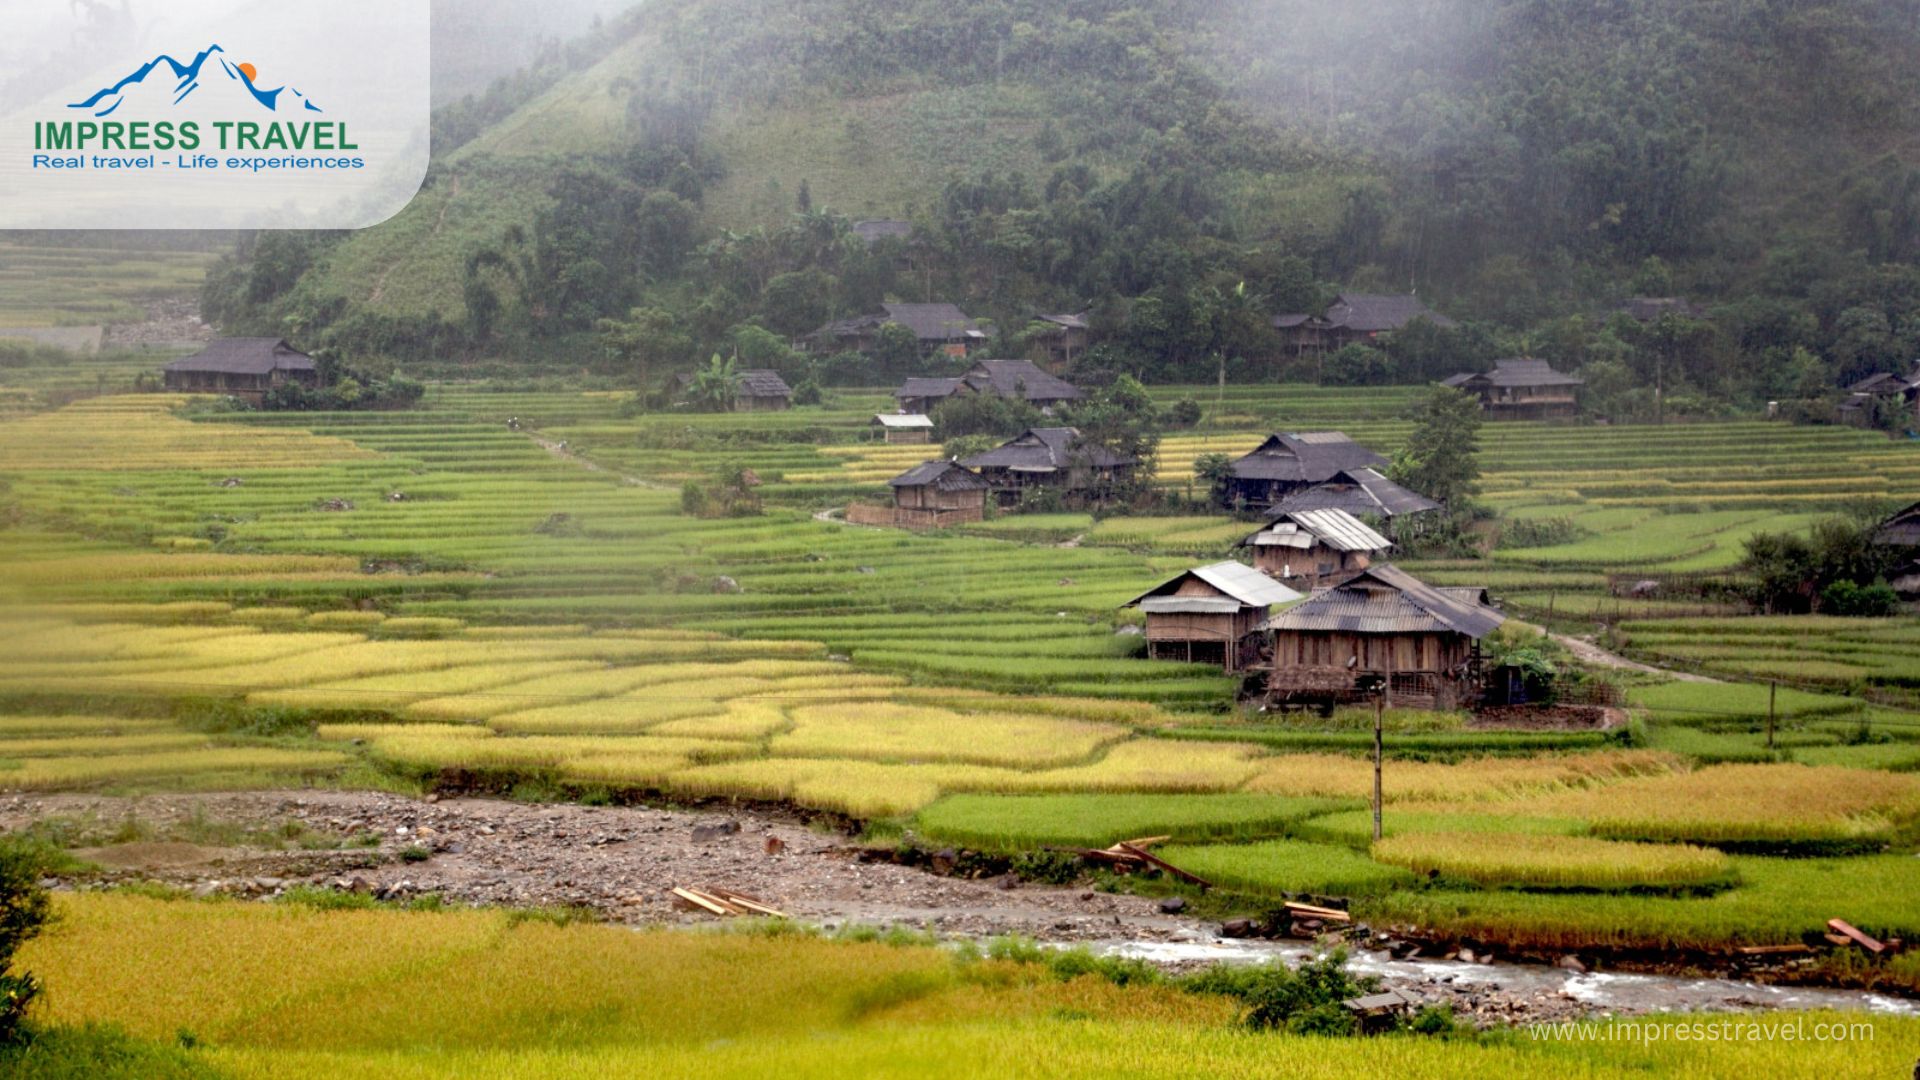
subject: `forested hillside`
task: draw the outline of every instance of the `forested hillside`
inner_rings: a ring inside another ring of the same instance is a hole
[[[955,301],[1015,339],[1035,312],[1093,309],[1099,342],[1088,363],[1163,378],[1281,376],[1268,317],[1320,303],[1337,287],[1409,292],[1467,324],[1455,333],[1410,335],[1379,359],[1316,373],[1332,381],[1415,381],[1522,350],[1586,372],[1597,398],[1620,415],[1646,408],[1656,380],[1670,402],[1706,409],[1812,392],[1920,356],[1920,127],[1915,121],[1920,14],[1905,2],[1406,0],[1086,0],[1063,4],[1026,0],[660,0],[631,11],[436,119],[435,167],[419,199],[392,222],[352,235],[271,234],[248,240],[208,284],[207,311],[230,329],[290,330],[345,357],[497,367],[560,362],[638,375],[737,347],[783,367],[806,365],[772,343],[890,299]],[[1629,295],[1687,296],[1710,316],[1632,328],[1607,316]],[[918,226],[908,250],[866,246],[847,227],[863,217],[906,217]]]

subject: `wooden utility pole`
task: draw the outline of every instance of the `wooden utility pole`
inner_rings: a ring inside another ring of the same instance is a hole
[[[1769,680],[1769,704],[1766,733],[1767,739],[1767,749],[1772,750],[1775,746],[1777,680]]]
[[[1375,699],[1375,712],[1373,760],[1372,835],[1376,842],[1382,839],[1382,815],[1383,795],[1382,772],[1383,750],[1383,715],[1385,696],[1384,689]]]

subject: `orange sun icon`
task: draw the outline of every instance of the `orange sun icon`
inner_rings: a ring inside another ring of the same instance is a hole
[[[255,82],[257,75],[257,70],[254,64],[248,63],[241,63],[236,66],[239,71],[245,78],[249,84]]]

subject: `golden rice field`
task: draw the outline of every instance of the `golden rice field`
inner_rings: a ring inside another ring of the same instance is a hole
[[[630,930],[514,920],[498,912],[313,911],[304,907],[83,895],[62,898],[63,931],[29,945],[23,963],[60,991],[49,998],[50,1019],[63,1025],[112,1024],[181,1060],[234,1078],[355,1077],[845,1076],[849,1075],[1014,1076],[1212,1075],[1330,1078],[1357,1075],[1529,1077],[1555,1072],[1606,1080],[1666,1072],[1706,1078],[1817,1073],[1841,1080],[1896,1075],[1908,1068],[1920,1021],[1869,1014],[1806,1016],[1805,1022],[1859,1021],[1854,1040],[1790,1042],[1736,1037],[1710,1044],[1665,1036],[1617,1042],[1385,1038],[1343,1041],[1247,1031],[1230,1000],[1153,985],[1117,986],[1093,975],[1062,982],[1037,966],[955,957],[945,950],[787,936]]]
[[[1589,837],[1546,834],[1457,833],[1427,832],[1385,838],[1372,845],[1373,859],[1425,876],[1466,881],[1485,887],[1524,886],[1539,888],[1611,889],[1693,886],[1733,882],[1732,863],[1725,854],[1714,849],[1680,844],[1634,844]]]
[[[917,536],[814,521],[812,511],[870,495],[934,449],[861,443],[866,415],[628,418],[610,397],[435,387],[424,413],[189,418],[168,395],[97,399],[0,424],[0,600],[0,790],[131,790],[332,784],[783,802],[938,841],[1002,849],[1172,833],[1178,855],[1234,893],[1352,896],[1367,919],[1553,948],[1701,947],[1798,941],[1838,914],[1878,934],[1920,936],[1913,853],[1920,830],[1920,776],[1903,764],[1913,714],[1879,709],[1884,744],[1817,726],[1860,706],[1841,694],[1790,696],[1798,743],[1742,764],[1714,764],[1740,734],[1674,722],[1681,711],[1751,720],[1753,686],[1687,683],[1634,687],[1647,724],[1581,741],[1469,730],[1455,717],[1396,717],[1384,781],[1386,840],[1371,844],[1372,770],[1350,728],[1221,718],[1233,685],[1215,672],[1142,660],[1115,606],[1249,530],[1223,517],[1001,516],[964,535]],[[686,972],[707,943],[509,926],[492,915],[341,914],[88,898],[72,907],[93,948],[147,949],[126,977],[151,981],[135,1000],[92,989],[60,1006],[62,1020],[116,1019],[140,1036],[171,1039],[183,1023],[212,1048],[192,1053],[236,1075],[433,1074],[456,1042],[475,1072],[538,1075],[664,1069],[822,1071],[901,1044],[869,1015],[927,1023],[916,1063],[959,1045],[1016,1075],[1033,1066],[982,1047],[1072,1047],[1124,1074],[1173,1045],[1253,1074],[1313,1075],[1325,1058],[1284,1039],[1244,1044],[1190,1004],[1093,987],[971,984],[939,957],[881,971],[927,993],[849,987],[847,1000],[749,1050],[713,1042],[774,1030],[730,1003],[695,1038],[639,1031],[690,990],[733,994],[725,981]],[[1842,433],[1735,424],[1628,431],[1509,426],[1486,433],[1487,500],[1517,516],[1575,518],[1575,542],[1419,568],[1423,575],[1581,612],[1602,602],[1607,573],[1721,568],[1755,527],[1806,526],[1832,495],[1885,495],[1920,477],[1910,448]],[[1250,450],[1270,419],[1294,429],[1342,428],[1387,454],[1406,436],[1401,420],[1305,417],[1278,387],[1271,402],[1235,399],[1246,426],[1176,434],[1161,445],[1161,483],[1183,486],[1198,454]],[[1426,1043],[1384,1040],[1338,1056],[1413,1076],[1446,1073],[1471,1053],[1489,1074],[1556,1067],[1605,1076],[1616,1060],[1475,1045],[1432,1058]],[[769,510],[759,518],[697,519],[681,514],[675,486],[736,463],[761,472]],[[1862,627],[1819,659],[1897,678],[1905,626]],[[811,954],[736,961],[760,980],[832,981],[850,954]],[[222,934],[302,971],[301,993],[275,969],[231,978],[202,948]],[[302,963],[338,926],[369,941],[337,952],[375,966],[380,993],[347,991],[346,960]],[[1670,622],[1647,644],[1741,672],[1720,626],[1710,643]],[[530,417],[603,468],[590,471],[503,428],[505,415]],[[101,956],[51,939],[35,947],[61,981]],[[1742,472],[1726,459],[1765,435],[1777,456]],[[1222,742],[1158,737],[1197,723]],[[1729,1059],[1670,1059],[1705,1076]],[[343,994],[364,1011],[359,1025],[338,1022]],[[649,963],[688,981],[671,987],[638,970]],[[474,1003],[470,986],[492,980],[499,1001]],[[814,1048],[825,1030],[844,1053]]]

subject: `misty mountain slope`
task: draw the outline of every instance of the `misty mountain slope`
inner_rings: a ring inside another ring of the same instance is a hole
[[[1920,260],[1920,142],[1916,142],[1920,16],[1894,0],[1842,3],[1495,0],[1073,0],[653,0],[568,48],[566,63],[437,119],[436,166],[417,202],[384,226],[277,252],[264,281],[250,258],[226,268],[224,313],[235,325],[301,325],[357,351],[383,351],[424,334],[460,353],[511,351],[501,333],[554,337],[640,304],[679,313],[713,296],[712,262],[682,257],[713,238],[787,228],[800,201],[856,218],[906,216],[937,227],[950,256],[929,288],[994,314],[1128,298],[1203,282],[1251,282],[1260,297],[1299,296],[1297,259],[1323,282],[1418,289],[1455,313],[1516,326],[1617,301],[1649,255],[1674,267],[1673,287],[1708,301],[1788,284],[1831,321],[1839,301],[1805,296],[1812,277],[1874,262]],[[779,271],[805,269],[805,258],[743,279],[688,331],[704,341],[727,319],[784,323],[762,291]],[[686,251],[647,252],[628,218],[648,192],[669,192],[695,215],[693,231],[670,230]],[[906,285],[864,277],[859,287],[822,287],[824,315],[846,314]],[[565,277],[568,243],[595,282],[537,297],[529,279]],[[625,239],[586,256],[575,241],[603,227]],[[504,303],[497,319],[468,302]]]

